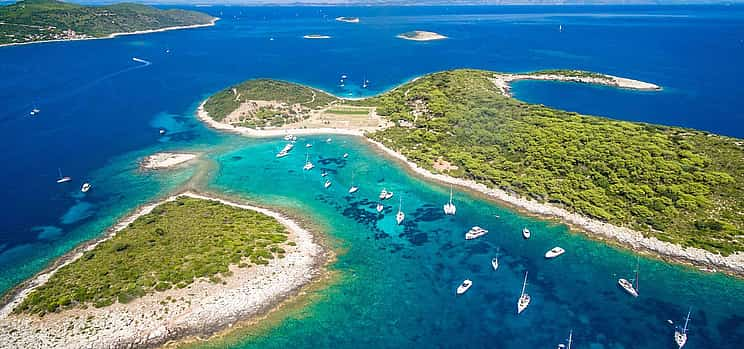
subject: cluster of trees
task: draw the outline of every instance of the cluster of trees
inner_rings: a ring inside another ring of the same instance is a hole
[[[0,26],[0,44],[15,42],[18,37],[25,37],[29,34],[41,34],[42,36],[30,41],[52,39],[53,35],[69,29],[73,30],[80,34],[99,37],[119,32],[131,32],[141,30],[157,29],[167,27],[210,23],[213,18],[205,13],[175,9],[163,10],[148,6],[136,4],[117,4],[105,6],[85,6],[52,0],[24,0],[8,6],[0,6],[0,22],[10,23]],[[45,28],[56,27],[52,30],[38,31],[37,27]]]
[[[741,238],[744,233],[744,152],[737,140],[697,131],[581,115],[525,103],[502,96],[489,79],[492,73],[478,70],[456,70],[429,75],[377,97],[358,103],[378,107],[377,112],[395,121],[406,120],[414,127],[395,127],[374,133],[369,136],[402,153],[418,164],[433,171],[433,163],[440,158],[459,167],[448,174],[473,180],[543,202],[549,202],[590,217],[639,230],[663,240],[725,254],[744,250]],[[416,115],[417,110],[424,110],[426,115]]]
[[[607,80],[611,78],[603,74],[592,72],[579,70],[557,69],[549,69],[547,70],[542,70],[529,73],[531,75],[558,75],[570,77],[587,78],[592,78],[603,79]]]
[[[287,240],[287,231],[279,222],[272,218],[256,212],[228,206],[214,201],[182,197],[175,201],[162,204],[146,215],[140,217],[109,240],[104,241],[75,261],[61,268],[43,285],[32,291],[24,301],[13,310],[17,313],[34,313],[42,315],[70,307],[91,305],[99,308],[118,302],[124,303],[151,292],[168,290],[173,287],[184,288],[199,278],[220,282],[222,276],[230,276],[229,265],[245,267],[251,264],[267,264],[269,259],[284,257],[285,250],[281,247]]]

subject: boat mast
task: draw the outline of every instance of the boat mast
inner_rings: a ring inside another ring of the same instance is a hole
[[[452,205],[453,193],[453,189],[451,185],[450,197],[449,204]]]
[[[59,178],[62,178],[62,175],[61,168],[58,168]]]
[[[525,293],[526,285],[527,281],[528,271],[526,271],[525,274],[525,278],[523,283],[523,287],[521,292],[520,299]]]
[[[567,349],[571,349],[572,339],[572,329],[569,334],[568,343]]]
[[[636,270],[635,283],[636,283],[635,288],[636,292],[639,291],[639,275],[640,261],[640,257],[638,257],[637,260],[637,266]]]
[[[400,196],[399,199],[399,208],[398,213],[401,213],[402,209],[402,196]]]
[[[688,309],[688,314],[686,318],[686,320],[684,326],[682,330],[682,333],[686,333],[687,332],[687,328],[689,320],[690,320],[691,309],[691,307],[689,311]]]

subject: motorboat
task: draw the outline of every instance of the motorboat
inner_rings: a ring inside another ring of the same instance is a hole
[[[458,294],[456,295],[461,295],[468,291],[471,287],[473,283],[471,280],[467,279],[465,279],[458,287],[456,293]]]
[[[545,257],[546,259],[550,259],[555,258],[565,253],[565,250],[562,248],[557,246],[553,248],[545,253]]]
[[[466,240],[470,240],[478,238],[488,233],[488,230],[482,228],[478,226],[473,226],[467,233],[466,231],[465,238]]]
[[[332,184],[333,183],[329,180],[326,180],[324,183],[324,187],[327,188],[329,188]]]
[[[390,191],[390,192],[385,189],[383,189],[380,194],[379,197],[380,200],[385,200],[389,199],[393,197],[393,192]]]
[[[376,207],[376,211],[379,213],[380,213],[384,210],[384,206],[380,203],[378,203]]]
[[[81,190],[81,192],[85,193],[89,191],[91,189],[92,185],[90,183],[86,182],[82,185]]]
[[[491,263],[493,270],[497,270],[499,266],[498,258],[497,257],[493,257],[491,261]]]
[[[529,229],[525,227],[522,231],[522,235],[524,239],[529,239],[531,237],[531,233]]]

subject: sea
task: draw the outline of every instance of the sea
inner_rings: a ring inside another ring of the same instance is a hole
[[[329,267],[334,277],[308,291],[304,297],[262,322],[196,347],[235,348],[335,347],[340,348],[547,348],[565,341],[571,331],[575,348],[675,348],[673,332],[691,310],[687,348],[740,348],[744,340],[744,280],[669,263],[587,238],[557,222],[531,217],[469,193],[455,190],[456,216],[443,216],[442,206],[449,198],[449,188],[417,178],[354,137],[303,137],[291,155],[278,160],[273,156],[285,143],[280,139],[252,140],[207,129],[193,116],[197,107],[208,95],[246,79],[266,77],[303,83],[343,97],[370,97],[426,73],[456,68],[474,68],[513,72],[547,69],[584,69],[661,84],[662,92],[640,92],[568,83],[517,82],[512,89],[517,99],[590,115],[699,129],[738,138],[744,137],[744,6],[697,6],[633,6],[291,7],[187,7],[223,18],[213,27],[86,41],[46,43],[0,48],[0,268],[0,292],[6,292],[82,242],[101,236],[109,226],[138,207],[189,185],[290,212],[310,222],[338,256]],[[140,171],[138,161],[154,151],[201,151],[205,160],[188,169],[160,172]],[[395,38],[397,34],[412,30],[436,31],[450,39],[416,43]],[[638,268],[640,297],[631,297],[617,287],[617,278],[634,278]],[[525,274],[532,304],[519,316],[515,313]],[[396,193],[380,215],[375,212],[378,192],[384,188]],[[485,237],[465,242],[464,233],[475,224],[490,230]],[[556,245],[568,251],[554,260],[545,260],[543,253]],[[457,297],[454,290],[466,277],[474,282],[469,292]],[[338,16],[360,16],[359,24],[336,22]],[[395,225],[394,216],[399,207],[407,214],[403,225]],[[306,154],[316,163],[316,170],[302,171]],[[319,170],[327,171],[333,185],[326,190]],[[325,40],[302,39],[307,33],[332,36]],[[523,226],[533,231],[530,241],[520,238]],[[88,194],[79,192],[83,181],[93,184]],[[56,184],[59,174],[73,178],[69,183]],[[491,258],[499,257],[499,269],[491,268]],[[339,86],[340,75],[349,76],[344,87]],[[351,184],[361,189],[349,196]]]

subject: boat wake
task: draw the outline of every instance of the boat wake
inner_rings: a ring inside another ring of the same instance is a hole
[[[142,59],[135,57],[133,57],[132,60],[136,62],[143,63],[144,65],[142,67],[151,65],[152,63],[152,62]]]

